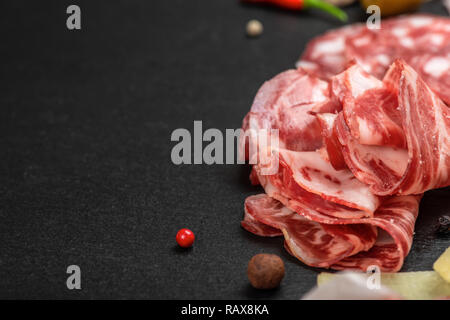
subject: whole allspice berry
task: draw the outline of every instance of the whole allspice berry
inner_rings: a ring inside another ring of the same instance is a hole
[[[282,260],[279,256],[272,254],[256,254],[249,262],[247,272],[248,278],[251,284],[254,288],[261,289],[272,289],[278,287],[280,283],[284,276],[285,272],[284,264]]]

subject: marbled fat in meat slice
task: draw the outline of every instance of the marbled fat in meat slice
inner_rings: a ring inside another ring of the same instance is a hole
[[[406,257],[410,250],[413,238],[415,222],[417,218],[420,199],[422,195],[414,196],[394,196],[386,200],[378,209],[374,217],[369,223],[382,229],[385,232],[379,232],[379,237],[371,249],[365,252],[360,252],[355,255],[346,258],[338,262],[332,266],[333,269],[342,270],[362,270],[366,271],[370,266],[379,266],[383,272],[395,272],[400,270]]]
[[[361,24],[355,24],[331,31],[310,41],[296,65],[325,79],[329,79],[333,76],[343,71],[354,61],[361,65],[363,69],[381,80],[392,62],[398,58],[402,58],[420,73],[430,87],[446,104],[450,104],[450,70],[448,66],[450,50],[450,18],[421,14],[412,14],[389,19],[383,19],[380,30],[372,30]],[[333,47],[328,55],[326,49]]]
[[[348,26],[335,30],[330,31],[321,36],[316,38],[309,42],[301,58],[297,63],[296,66],[320,77],[325,79],[341,72],[347,67],[349,62],[346,56],[346,39],[354,33],[366,29],[364,24],[357,24]]]
[[[283,199],[290,199],[304,204],[317,211],[330,216],[345,219],[367,217],[373,216],[373,212],[361,210],[359,207],[364,203],[375,208],[379,205],[379,199],[375,196],[366,193],[368,187],[364,187],[362,191],[357,188],[350,193],[346,195],[347,201],[331,197],[330,195],[336,187],[344,189],[350,185],[358,187],[362,185],[354,178],[349,182],[345,182],[344,178],[341,184],[348,184],[344,186],[339,185],[328,187],[331,190],[322,190],[328,194],[325,198],[322,194],[317,194],[306,189],[298,183],[298,178],[295,177],[295,169],[281,157],[279,161],[279,169],[276,174],[268,175],[260,174],[259,165],[254,166],[255,171],[261,184],[268,195],[283,202]],[[319,171],[314,174],[319,179],[318,183],[327,181],[331,184],[336,184],[336,182],[331,180],[338,179],[338,177],[324,176],[330,174],[324,171]],[[355,203],[350,201],[352,197],[356,198]],[[308,185],[310,189],[314,185]],[[333,199],[336,201],[329,201]]]
[[[295,208],[289,208],[267,195],[262,194],[246,198],[245,211],[254,219],[273,228],[278,228],[282,230],[286,241],[285,245],[288,252],[307,264],[312,266],[327,267],[340,270],[345,269],[352,269],[366,271],[369,266],[374,265],[379,266],[383,272],[394,272],[400,269],[412,243],[414,226],[417,216],[420,196],[406,196],[392,197],[386,200],[376,212],[374,218],[348,219],[330,218],[300,204],[296,207],[292,202],[287,202],[288,206],[291,205]]]
[[[403,126],[407,140],[409,160],[405,174],[395,187],[389,190],[383,190],[383,193],[418,194],[431,189],[443,187],[450,185],[450,109],[433,92],[411,67],[399,60],[391,68],[398,68],[402,70],[399,87],[399,108],[402,114]]]
[[[285,238],[285,244],[289,252],[297,258],[310,266],[323,267],[328,267],[341,260],[365,248],[370,248],[375,242],[377,237],[376,230],[368,226],[350,225],[343,228],[336,228],[332,225],[326,226],[312,220],[308,219],[289,209],[276,200],[264,194],[248,197],[245,202],[245,207],[246,217],[243,222],[250,217],[269,227],[281,230]],[[242,225],[246,228],[245,224]]]
[[[352,135],[360,144],[369,145],[391,146],[405,149],[406,141],[401,124],[400,113],[397,109],[398,104],[396,95],[379,80],[366,73],[359,65],[355,64],[340,74],[332,78],[332,92],[343,105],[343,114],[347,125]]]
[[[382,146],[378,147],[361,145],[353,135],[344,117],[340,115],[338,119],[338,135],[345,161],[349,168],[358,179],[371,187],[372,192],[379,195],[407,194],[420,194],[431,189],[448,186],[450,182],[450,110],[432,91],[411,67],[401,60],[397,60],[388,72],[385,80],[389,89],[398,94],[398,109],[406,142],[407,149],[398,149]]]
[[[317,195],[326,200],[352,208],[364,211],[369,215],[375,211],[379,204],[379,198],[371,193],[369,187],[363,184],[354,177],[350,170],[335,170],[330,163],[324,160],[318,152],[294,152],[280,149],[278,152],[280,159],[280,166],[285,166],[290,168],[294,181],[301,187],[309,192]]]
[[[255,219],[251,212],[249,212],[245,207],[245,213],[244,218],[241,222],[241,226],[248,231],[256,235],[260,236],[269,237],[273,237],[282,236],[283,234],[281,230],[270,226],[259,221]],[[264,208],[260,207],[258,212],[267,212],[267,210],[271,210],[271,212],[276,209],[275,206]],[[275,213],[273,218],[276,219],[276,215]]]
[[[264,83],[257,93],[250,111],[244,119],[242,129],[245,131],[252,129],[256,131],[262,129],[279,129],[280,147],[291,150],[302,151],[316,150],[321,147],[322,143],[320,135],[320,126],[315,116],[308,112],[317,106],[321,106],[329,101],[329,84],[301,70],[288,70],[276,76],[272,79]],[[248,143],[258,143],[253,140]],[[241,139],[240,144],[246,143]]]
[[[428,86],[448,105],[450,105],[450,44],[448,48],[439,52],[433,53],[416,54],[410,57],[407,61],[417,71]]]
[[[388,146],[373,146],[360,144],[352,135],[345,121],[343,113],[339,113],[336,120],[337,136],[341,147],[341,151],[345,162],[356,178],[363,183],[369,186],[382,186],[385,188],[390,188],[400,179],[406,170],[408,159],[408,155],[407,150]]]
[[[338,116],[337,114],[329,113],[323,113],[317,115],[318,120],[321,127],[321,132],[323,140],[324,146],[323,150],[321,150],[321,155],[332,165],[334,169],[339,170],[346,169],[347,167],[342,152],[342,147],[338,139],[337,133],[336,120]]]
[[[350,35],[346,39],[346,49],[345,56],[348,61],[355,60],[365,71],[378,78],[382,78],[387,69],[392,62],[396,50],[394,46],[392,46],[393,38],[388,31],[385,23],[381,23],[382,30],[370,29],[364,28]]]

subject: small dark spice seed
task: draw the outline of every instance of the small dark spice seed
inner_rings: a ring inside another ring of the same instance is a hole
[[[439,235],[443,236],[450,235],[450,216],[445,215],[440,217],[439,216],[438,223],[436,229],[436,233]]]

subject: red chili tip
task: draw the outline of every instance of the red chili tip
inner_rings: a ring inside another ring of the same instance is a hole
[[[240,0],[243,2],[251,3],[268,4],[272,5],[291,10],[302,10],[304,7],[304,0]]]
[[[180,246],[184,248],[188,248],[192,246],[194,242],[195,238],[195,237],[194,233],[190,230],[185,228],[179,230],[176,236],[176,240],[179,246]]]

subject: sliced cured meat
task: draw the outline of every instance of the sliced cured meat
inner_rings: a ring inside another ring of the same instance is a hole
[[[401,126],[400,113],[397,109],[398,104],[396,95],[379,80],[366,73],[360,66],[355,64],[342,73],[332,78],[332,90],[335,95],[343,105],[343,113],[347,125],[352,135],[360,144],[369,145],[394,146],[395,147],[404,148],[406,144],[405,137]]]
[[[415,52],[438,52],[445,48],[448,44],[450,39],[450,34],[449,19],[445,17],[422,14],[417,14],[415,15],[404,16],[396,19],[389,19],[382,23],[385,31],[396,40],[399,46],[396,50],[403,51],[400,53],[406,56]]]
[[[347,99],[351,98],[355,99],[367,92],[369,90],[382,88],[383,86],[382,82],[377,79],[366,72],[356,63],[352,63],[345,71],[331,78],[331,89],[333,93],[341,103]]]
[[[254,219],[265,225],[282,231],[285,238],[285,244],[290,253],[308,265],[320,267],[328,267],[348,256],[369,248],[374,244],[377,237],[376,230],[370,226],[352,225],[337,228],[332,225],[323,225],[317,222],[308,219],[287,208],[275,199],[271,198],[264,194],[248,197],[245,204],[246,219]]]
[[[308,74],[301,70],[288,70],[278,75],[269,81],[265,82],[258,92],[255,98],[251,109],[244,120],[243,125],[243,130],[247,131],[250,129],[257,131],[261,129],[279,129],[280,147],[296,151],[315,150],[321,147],[322,143],[320,135],[320,126],[316,117],[310,114],[309,111],[318,106],[322,106],[329,101],[329,87],[328,83]],[[249,143],[256,143],[254,140]],[[245,143],[242,139],[240,143]]]
[[[417,216],[420,196],[409,196],[393,197],[385,201],[376,212],[374,218],[352,219],[345,219],[331,218],[323,215],[301,205],[293,210],[289,209],[278,201],[265,194],[248,197],[245,202],[245,213],[254,219],[273,228],[282,230],[286,242],[285,246],[290,253],[309,265],[337,269],[356,269],[366,271],[369,266],[377,265],[385,272],[399,271],[410,249],[412,241],[414,226]]]
[[[258,179],[268,195],[277,199],[291,199],[306,204],[310,207],[324,214],[335,217],[344,218],[357,218],[371,216],[379,203],[379,198],[369,193],[368,188],[360,183],[355,178],[345,181],[349,176],[349,172],[340,172],[340,176],[331,176],[332,172],[321,171],[318,168],[313,177],[318,179],[317,184],[321,182],[325,185],[330,184],[322,189],[319,194],[313,192],[315,187],[309,180],[305,181],[305,177],[298,177],[298,175],[308,175],[310,179],[309,172],[314,172],[313,166],[304,172],[299,173],[303,168],[298,169],[292,168],[291,163],[285,161],[282,154],[279,161],[279,169],[276,174],[268,175],[260,174],[261,170],[259,165],[254,166],[255,171],[258,175]],[[342,197],[332,196],[333,192],[339,194],[346,192],[341,190],[349,190],[353,186],[355,188]],[[320,155],[316,154],[314,158],[320,160]],[[374,208],[371,212],[367,207]],[[340,183],[338,178],[343,179]],[[362,206],[365,210],[358,208]],[[362,190],[357,189],[362,186]],[[307,185],[308,190],[304,188]]]
[[[408,62],[420,75],[429,87],[445,102],[450,106],[450,48],[446,48],[442,52],[432,53],[417,54],[411,57]]]
[[[308,45],[297,70],[288,70],[265,83],[258,92],[252,107],[242,125],[246,133],[240,143],[259,152],[258,162],[252,162],[251,182],[264,188],[265,194],[246,198],[245,215],[241,224],[246,230],[261,236],[284,236],[286,251],[309,265],[338,269],[356,269],[365,271],[369,266],[376,265],[383,271],[394,272],[399,270],[411,246],[420,198],[425,191],[450,185],[450,110],[444,102],[450,103],[449,87],[450,75],[450,26],[449,19],[420,15],[412,15],[384,21],[382,30],[369,30],[362,25],[351,26],[330,32],[314,40]],[[269,136],[269,143],[264,144],[258,138],[259,132],[275,129],[278,133]]]
[[[337,134],[336,122],[337,114],[324,113],[322,114],[318,114],[317,117],[319,121],[325,149],[325,151],[320,154],[326,153],[325,159],[332,165],[335,170],[341,170],[347,168],[342,152],[342,147],[339,142]]]
[[[352,208],[364,211],[370,214],[375,211],[379,203],[378,198],[371,193],[368,187],[356,179],[353,175],[350,170],[335,170],[330,163],[324,161],[318,152],[295,152],[284,150],[279,150],[279,157],[280,167],[284,167],[289,168],[293,178],[298,185],[309,192],[318,195],[322,198]]]
[[[392,62],[393,57],[396,55],[396,50],[394,46],[392,46],[393,37],[386,29],[385,23],[382,23],[382,30],[373,30],[365,28],[361,28],[356,32],[346,37],[346,53],[345,51],[346,60],[354,60],[367,72],[378,78],[382,78],[387,69]]]
[[[399,108],[402,114],[403,126],[407,140],[409,158],[408,167],[404,175],[394,189],[384,190],[384,193],[411,194],[420,193],[430,189],[443,187],[450,184],[450,177],[449,173],[450,163],[450,110],[430,89],[412,68],[398,60],[392,68],[398,68],[402,70],[399,88]]]
[[[407,150],[393,147],[363,145],[354,139],[345,121],[344,114],[340,113],[336,121],[337,134],[344,160],[348,167],[358,180],[369,186],[382,186],[386,189],[392,188],[402,176],[406,170],[408,159],[408,155]]]
[[[338,122],[338,134],[346,164],[357,178],[362,182],[371,186],[371,190],[378,195],[405,194],[419,194],[431,189],[450,185],[450,143],[449,139],[450,127],[450,112],[448,108],[427,86],[414,70],[401,60],[397,60],[393,65],[387,75],[388,86],[398,93],[398,107],[408,150],[382,147],[378,148],[365,146],[355,139],[344,118],[340,116]]]
[[[371,30],[360,24],[348,26],[327,33],[312,40],[298,62],[297,66],[314,73],[325,79],[342,72],[355,60],[366,71],[377,78],[381,79],[393,61],[398,58],[402,58],[420,73],[431,88],[445,103],[450,104],[450,90],[448,84],[450,80],[449,58],[450,50],[450,18],[428,15],[418,14],[383,20],[380,30]],[[331,53],[327,54],[327,49],[331,49]]]
[[[355,32],[346,37],[346,49],[345,54],[347,59],[354,59],[362,66],[364,70],[381,79],[392,62],[397,58],[402,58],[412,64],[410,59],[416,56],[425,53],[433,53],[442,52],[448,44],[450,39],[450,23],[448,18],[426,15],[410,15],[382,21],[380,30],[355,27]]]
[[[344,27],[340,29],[327,32],[322,36],[310,41],[301,59],[297,63],[297,67],[301,68],[323,78],[328,78],[343,71],[347,67],[348,63],[346,55],[346,48],[345,44],[347,37],[356,32],[364,30],[365,26],[361,24]]]
[[[291,177],[288,185],[291,188],[279,188],[279,184],[276,177],[271,176],[267,180],[262,179],[266,194],[283,203],[293,203],[289,207],[297,208],[305,206],[305,207],[310,208],[324,215],[335,218],[347,219],[367,217],[372,216],[372,215],[360,210],[347,207],[343,205],[326,200],[314,194],[310,193],[299,187]]]
[[[400,196],[396,197],[392,197],[384,202],[377,211],[374,217],[369,223],[378,227],[385,232],[379,232],[379,236],[373,247],[368,251],[364,252],[360,252],[355,255],[345,258],[331,267],[340,270],[347,269],[362,270],[366,271],[369,266],[379,266],[382,271],[387,272],[395,272],[401,269],[404,259],[408,254],[412,244],[414,229],[414,225],[417,218],[419,203],[422,196]]]
[[[280,229],[275,228],[261,222],[255,219],[251,211],[249,212],[245,207],[245,214],[244,218],[241,222],[241,226],[248,231],[256,235],[260,236],[269,237],[273,237],[282,236],[283,234]],[[262,206],[258,208],[258,212],[262,213],[266,212],[271,211],[268,213],[273,215],[273,219],[276,219],[276,215],[274,206],[266,208]]]

